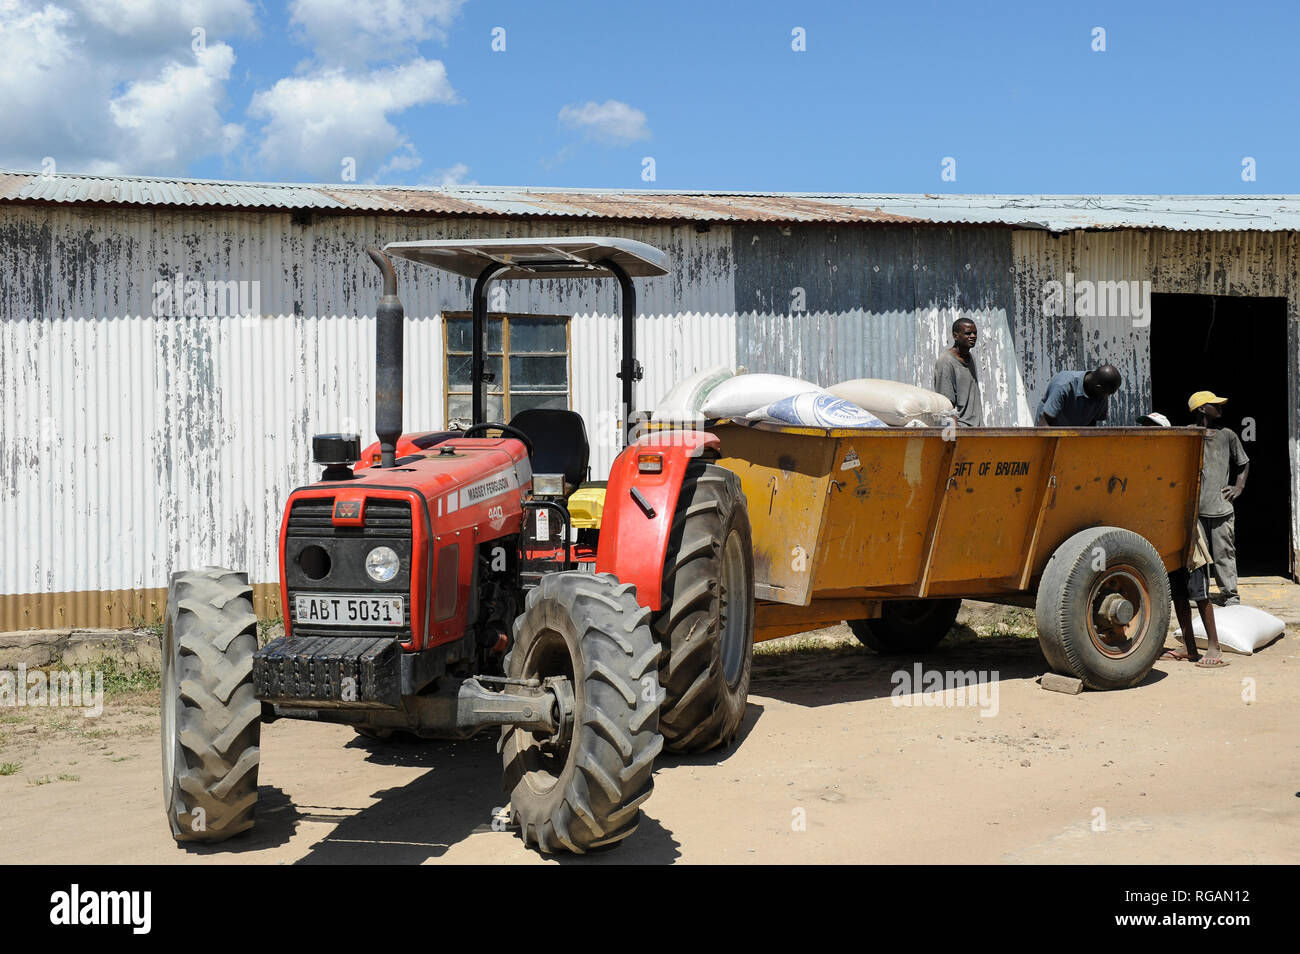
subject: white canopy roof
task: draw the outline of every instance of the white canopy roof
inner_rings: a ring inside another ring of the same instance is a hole
[[[389,243],[384,250],[388,254],[476,279],[488,265],[494,262],[513,266],[493,277],[504,279],[539,278],[553,277],[556,272],[608,276],[608,271],[593,264],[609,258],[633,277],[661,276],[668,273],[668,257],[664,251],[645,243],[623,237],[573,237],[418,241]]]

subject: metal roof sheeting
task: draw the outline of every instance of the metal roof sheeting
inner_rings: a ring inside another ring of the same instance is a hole
[[[672,192],[653,190],[553,189],[472,186],[424,187],[240,182],[28,173],[0,171],[0,203],[102,204],[163,207],[268,209],[527,218],[581,218],[647,221],[1000,225],[1060,232],[1079,230],[1140,228],[1182,231],[1300,231],[1300,196],[940,195],[841,193]]]

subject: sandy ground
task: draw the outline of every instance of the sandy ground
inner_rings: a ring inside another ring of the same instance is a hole
[[[1069,696],[1042,690],[1035,681],[1044,670],[1026,613],[975,606],[941,647],[921,662],[925,669],[996,672],[984,705],[925,705],[923,698],[894,696],[896,671],[912,671],[913,659],[879,656],[855,646],[844,627],[787,640],[779,653],[766,648],[757,656],[748,712],[739,744],[718,755],[661,758],[640,829],[621,846],[577,863],[780,862],[967,863],[971,862],[1294,863],[1300,860],[1300,630],[1292,626],[1285,637],[1253,657],[1231,656],[1233,666],[1216,672],[1162,660],[1145,683],[1129,691]],[[61,710],[0,710],[0,774],[0,825],[0,862],[121,863],[537,863],[549,860],[525,849],[513,830],[494,830],[492,810],[502,805],[498,758],[490,737],[464,743],[363,741],[343,727],[284,721],[263,728],[259,823],[253,832],[215,848],[179,848],[170,838],[161,807],[156,698],[141,693],[114,699],[98,720]],[[1300,587],[1276,586],[1280,599],[1296,603]]]

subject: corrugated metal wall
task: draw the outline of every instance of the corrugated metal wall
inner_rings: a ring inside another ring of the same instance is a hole
[[[739,310],[737,360],[751,371],[769,371],[802,377],[825,386],[851,378],[872,377],[899,380],[930,388],[936,356],[952,343],[951,324],[959,317],[975,320],[981,340],[974,352],[984,405],[985,425],[1012,426],[1020,421],[1024,397],[1013,331],[1011,229],[986,227],[946,228],[877,227],[871,228],[758,226],[736,229],[736,299]],[[802,298],[803,310],[791,310],[797,298]]]
[[[309,454],[312,433],[348,429],[373,434],[373,306],[379,294],[378,274],[363,253],[364,245],[404,239],[603,232],[633,236],[668,251],[674,274],[657,282],[638,280],[641,359],[647,368],[637,405],[650,408],[680,375],[714,363],[734,363],[733,282],[728,228],[698,235],[693,229],[327,216],[310,225],[293,225],[288,214],[211,213],[6,207],[0,216],[0,595],[55,594],[54,600],[1,602],[0,629],[125,622],[120,593],[164,588],[170,570],[210,563],[248,569],[254,582],[274,582],[278,517],[289,491],[315,477]],[[574,408],[605,429],[592,435],[594,476],[603,477],[616,451],[619,340],[614,281],[503,282],[505,311],[573,315],[572,395]],[[468,309],[470,282],[399,260],[399,285],[407,312],[405,427],[438,428],[443,422],[442,312]],[[259,282],[260,317],[153,316],[154,283],[178,272],[191,280]],[[100,599],[67,595],[118,594]]]
[[[1126,376],[1111,421],[1131,422],[1149,403],[1149,331],[1126,318],[1049,318],[1042,313],[1043,283],[1066,275],[1098,281],[1153,279],[1154,292],[1287,296],[1289,303],[1293,524],[1300,512],[1300,399],[1300,315],[1296,314],[1297,238],[1291,233],[1112,232],[1053,235],[998,227],[717,226],[700,233],[692,226],[327,216],[301,225],[285,214],[51,207],[0,209],[0,629],[122,621],[111,601],[77,598],[56,612],[63,595],[158,591],[173,568],[212,563],[248,568],[254,581],[272,583],[278,515],[289,490],[311,478],[309,435],[344,428],[372,434],[373,322],[366,316],[379,294],[378,278],[362,247],[396,240],[605,232],[650,242],[668,251],[674,272],[663,280],[639,281],[639,351],[646,370],[636,404],[650,409],[679,377],[718,363],[793,374],[825,384],[862,375],[926,385],[955,316],[973,317],[982,332],[977,350],[987,425],[1029,425],[1048,378],[1056,371],[1110,359]],[[617,448],[619,330],[613,281],[505,282],[505,311],[572,315],[571,396],[591,430],[593,477],[603,477]],[[468,309],[470,281],[398,261],[399,282],[407,311],[406,424],[409,430],[442,425],[442,312]],[[153,316],[153,283],[180,273],[194,281],[258,281],[261,318]],[[15,594],[45,595],[36,615],[13,612]]]

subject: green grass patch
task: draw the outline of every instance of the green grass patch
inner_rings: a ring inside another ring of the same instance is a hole
[[[160,618],[152,620],[141,617],[134,614],[130,614],[129,618],[132,628],[139,632],[147,633],[159,640],[163,638],[165,625],[163,620]]]
[[[158,668],[151,666],[128,667],[120,658],[110,655],[104,655],[87,665],[79,666],[60,664],[55,671],[62,672],[102,672],[104,697],[108,699],[141,692],[159,692],[161,685],[161,673]]]
[[[4,762],[0,764],[0,776],[10,776],[16,774],[21,768],[21,763],[15,762]]]
[[[259,647],[266,645],[274,639],[284,634],[284,625],[283,615],[258,620],[257,625],[258,641]]]
[[[855,638],[832,638],[798,635],[770,640],[755,644],[754,655],[758,657],[767,656],[825,654],[830,655],[861,654],[867,651]]]

